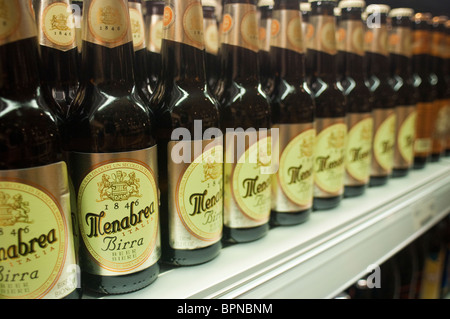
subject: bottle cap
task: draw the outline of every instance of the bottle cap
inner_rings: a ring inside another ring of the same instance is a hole
[[[431,21],[432,17],[431,13],[416,13],[414,16],[414,21]]]
[[[341,0],[339,3],[339,8],[364,8],[365,6],[366,5],[364,0]]]
[[[391,9],[390,6],[381,4],[372,4],[368,6],[367,5],[366,11],[368,14],[377,13],[377,12],[381,13],[388,14]]]
[[[341,16],[341,8],[339,7],[335,7],[333,10],[334,15],[338,17]]]
[[[308,0],[309,3],[316,2],[328,2],[326,1],[331,2],[337,2],[337,0]]]
[[[257,5],[258,7],[267,6],[274,6],[274,0],[259,0]]]
[[[389,17],[393,18],[396,17],[412,17],[414,14],[414,10],[410,8],[393,8],[389,13]]]
[[[311,6],[309,2],[301,2],[300,5],[300,10],[303,11],[311,11]]]
[[[217,5],[217,4],[216,0],[202,0],[202,6],[207,7],[216,7]]]

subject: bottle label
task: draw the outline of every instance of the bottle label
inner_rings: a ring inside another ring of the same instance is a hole
[[[446,58],[447,54],[446,40],[446,36],[445,32],[439,32],[435,31],[437,32],[432,32],[431,41],[431,54],[436,57],[445,58]]]
[[[41,45],[57,49],[61,51],[67,51],[76,47],[76,43],[75,20],[68,2],[63,2],[59,0],[49,0],[45,1],[41,1],[39,27],[39,43]]]
[[[416,122],[417,116],[415,104],[411,106],[400,106],[396,107],[397,124],[396,135],[396,145],[394,159],[394,168],[409,168],[413,164],[414,156],[414,144],[416,128]]]
[[[410,57],[412,56],[412,33],[410,28],[406,27],[393,27],[389,35],[388,42],[388,49],[390,53]]]
[[[206,52],[212,54],[212,55],[216,55],[218,54],[219,46],[219,36],[217,23],[215,19],[206,19],[205,17],[204,21],[205,39],[205,48]]]
[[[367,28],[364,37],[364,50],[367,52],[379,54],[387,57],[389,53],[388,48],[388,33],[387,29],[385,25],[381,25],[380,27]]]
[[[21,0],[4,0],[0,2],[0,45],[4,45],[13,42],[37,36],[37,31],[34,18],[34,13],[30,4],[30,2]]]
[[[110,48],[114,48],[123,45],[132,41],[132,37],[130,25],[130,17],[127,2],[126,0],[85,0],[83,5],[84,7],[84,12],[87,12],[86,18],[83,18],[84,27],[83,34],[83,40]]]
[[[347,113],[347,123],[349,130],[346,149],[346,168],[345,185],[352,186],[365,184],[369,181],[372,153],[373,123],[372,114],[356,113]]]
[[[169,161],[168,168],[169,192],[169,244],[174,249],[185,249],[185,250],[202,248],[213,245],[221,239],[223,224],[223,144],[221,139],[214,140],[169,142],[168,149],[168,157]],[[174,155],[191,154],[188,161],[178,163]]]
[[[151,52],[158,53],[160,53],[161,49],[161,45],[163,34],[163,16],[154,14],[150,16],[150,17],[148,33],[147,50]]]
[[[271,38],[270,34],[271,30],[271,25],[272,19],[268,18],[266,18],[260,20],[259,32],[259,36],[260,50],[267,52],[271,51],[270,50],[270,44]]]
[[[200,0],[184,0],[182,1],[172,0],[167,1],[164,9],[163,26],[163,38],[169,40],[189,45],[197,48],[203,50],[204,46],[203,7]]]
[[[435,117],[433,135],[433,151],[432,149],[433,154],[441,153],[445,150],[446,144],[445,140],[447,131],[447,117],[446,119],[447,111],[447,100],[443,99],[439,99],[434,102],[434,106],[435,110],[434,111]]]
[[[137,2],[133,2],[129,1],[128,4],[129,7],[130,21],[134,50],[135,52],[145,48],[146,47],[145,36],[145,32],[144,19],[142,11],[142,7],[141,3]]]
[[[413,34],[413,41],[412,54],[415,55],[426,54],[430,54],[431,52],[431,32],[424,30],[414,30],[412,34]]]
[[[242,47],[255,52],[259,52],[259,31],[256,5],[250,4],[234,3],[232,4],[225,4],[224,13],[222,22],[221,39],[221,43]]]
[[[340,26],[337,32],[337,50],[356,54],[362,56],[364,55],[364,33],[363,26],[361,21],[349,20],[341,21]]]
[[[317,136],[315,145],[314,168],[314,180],[315,182],[314,197],[318,197],[323,198],[336,196],[343,194],[344,184],[345,160],[345,149],[347,134],[347,126],[344,118],[320,118],[316,120]]]
[[[86,272],[97,275],[109,276],[130,274],[147,268],[156,263],[160,256],[159,211],[157,176],[157,146],[138,151],[122,153],[104,153],[90,154],[73,152],[69,154],[72,176],[76,176],[75,185],[77,192],[77,206],[79,226],[84,245],[83,255],[81,261]]]
[[[47,298],[53,299],[65,297],[76,289],[79,285],[77,273],[77,266],[72,228],[72,222],[67,170],[65,162],[61,162],[36,168],[0,171],[0,298],[30,299]]]
[[[435,104],[432,102],[421,102],[417,104],[417,113],[416,136],[414,146],[414,150],[415,156],[427,156],[431,154],[432,148],[432,142],[434,126],[433,127],[434,113],[434,108]]]
[[[224,225],[233,228],[243,228],[259,226],[268,222],[270,216],[271,202],[271,186],[272,174],[267,173],[267,169],[271,166],[270,158],[271,152],[271,137],[261,133],[251,132],[245,133],[235,132],[226,134],[225,142],[226,142],[224,177]],[[239,147],[237,141],[245,141],[247,135],[248,141],[245,148]],[[234,154],[236,161],[229,158],[229,154]]]
[[[301,14],[299,10],[274,10],[273,15],[271,27],[271,46],[287,49],[300,53],[304,53],[302,31],[302,26]]]
[[[310,37],[306,36],[312,40],[309,43],[308,48],[326,53],[332,55],[337,53],[336,35],[335,24],[336,24],[334,16],[323,16],[321,15],[317,16],[315,15],[310,17],[310,22],[312,26],[311,30],[313,33]]]
[[[296,212],[308,209],[312,207],[313,195],[313,156],[315,136],[316,134],[314,124],[281,124],[273,127],[279,128],[279,139],[274,141],[274,143],[279,143],[280,159],[279,169],[277,173],[273,175],[272,182],[272,209],[278,212]]]
[[[395,110],[385,109],[378,109],[373,111],[374,119],[374,129],[373,152],[372,176],[385,176],[391,174],[394,163],[394,154],[396,126],[396,117]]]

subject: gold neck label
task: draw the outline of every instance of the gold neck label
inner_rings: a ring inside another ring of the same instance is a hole
[[[242,47],[251,50],[255,52],[259,52],[259,30],[256,6],[249,4],[227,4],[224,9],[221,34],[221,43]]]
[[[296,10],[275,10],[273,13],[273,17],[271,23],[271,46],[287,49],[300,53],[304,52],[303,44],[302,29],[302,21],[300,11]]]
[[[13,42],[37,36],[37,32],[34,17],[34,12],[30,1],[18,0],[0,0],[0,45],[4,45]]]
[[[336,35],[335,26],[336,25],[334,16],[320,16],[310,16],[310,23],[311,27],[309,31],[308,29],[307,40],[308,42],[307,47],[312,49],[318,51],[333,55],[337,53]]]
[[[128,2],[129,7],[130,19],[133,41],[134,51],[138,51],[146,47],[145,30],[144,20],[141,3],[135,2]]]
[[[163,33],[163,16],[154,14],[148,18],[147,27],[147,50],[151,52],[157,53],[161,53],[161,45]]]

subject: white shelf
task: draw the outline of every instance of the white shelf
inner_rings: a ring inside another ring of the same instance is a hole
[[[366,272],[367,267],[372,264],[380,264],[439,221],[450,211],[450,161],[446,159],[436,163],[430,163],[424,170],[413,170],[407,177],[389,180],[388,185],[369,189],[364,196],[351,199],[345,199],[337,209],[313,212],[309,220],[301,225],[271,229],[266,237],[252,243],[240,244],[224,248],[217,258],[203,265],[172,269],[163,272],[153,284],[139,292],[106,298],[184,299],[191,298],[253,298],[257,299],[274,298],[332,298],[353,283]],[[97,298],[89,295],[84,298]]]

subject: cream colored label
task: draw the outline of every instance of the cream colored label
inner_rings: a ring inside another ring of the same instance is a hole
[[[151,15],[149,23],[149,28],[147,31],[148,38],[147,43],[147,49],[151,52],[160,53],[161,49],[161,45],[163,34],[163,16],[161,15]]]
[[[243,141],[245,137],[237,133],[227,133],[225,140],[226,144],[226,156],[224,172],[225,179],[224,184],[224,225],[233,228],[242,228],[258,226],[267,223],[270,217],[271,201],[271,186],[272,174],[267,174],[266,169],[270,167],[271,137],[260,133],[248,133],[249,141],[244,149],[237,148],[237,143],[231,142],[234,139]],[[235,154],[237,161],[230,161],[227,154]]]
[[[166,5],[164,9],[163,26],[163,38],[169,40],[189,45],[202,50],[204,49],[204,42],[203,11],[201,1],[197,0],[189,0],[181,1],[172,0],[166,1]]]
[[[222,22],[221,39],[221,43],[242,47],[257,52],[259,51],[259,30],[256,6],[251,4],[232,3],[234,4],[225,4],[224,13]]]
[[[156,263],[160,256],[159,219],[159,207],[157,177],[157,150],[155,146],[145,150],[123,153],[102,153],[94,154],[70,153],[72,170],[77,179],[77,204],[79,225],[85,248],[81,266],[90,274],[109,276],[130,274],[147,268]]]
[[[67,171],[65,162],[29,169],[0,171],[0,298],[30,299],[47,298],[55,299],[64,297],[74,291],[79,285],[77,281],[77,268],[72,231],[72,221],[70,213],[70,200]]]
[[[410,28],[404,27],[393,27],[389,35],[388,42],[388,49],[390,53],[407,56],[408,57],[412,57],[412,33]]]
[[[416,121],[417,115],[415,106],[398,106],[396,108],[397,120],[395,157],[394,162],[394,168],[408,168],[412,165],[414,158],[414,144],[416,128]]]
[[[206,52],[211,54],[216,55],[218,54],[219,46],[219,36],[217,23],[215,19],[204,19],[205,41],[205,46]]]
[[[346,168],[345,185],[350,186],[361,185],[365,184],[369,181],[371,164],[372,150],[373,126],[373,119],[371,114],[355,113],[350,113],[346,115],[348,120],[347,122],[349,129],[346,150]]]
[[[347,126],[343,118],[326,118],[324,119],[317,119],[316,123],[317,131],[317,135],[314,152],[314,180],[315,182],[314,197],[330,197],[339,195],[343,193],[344,183],[345,161],[345,147],[347,135]]]
[[[2,45],[37,36],[37,31],[34,16],[29,5],[28,1],[18,0],[0,0],[0,45]]]
[[[339,51],[343,51],[356,54],[361,56],[364,55],[364,33],[363,26],[361,21],[351,20],[345,20],[340,22],[340,26],[337,32],[337,48]]]
[[[135,2],[128,2],[130,18],[130,22],[133,41],[134,51],[138,51],[146,47],[145,36],[145,32],[144,19],[142,11],[142,7],[141,3]]]
[[[301,14],[299,10],[275,10],[273,13],[272,25],[271,42],[271,46],[273,46],[298,52],[299,53],[303,53],[304,49],[303,47],[302,24]]]
[[[316,15],[310,17],[310,22],[312,26],[308,32],[311,31],[312,33],[309,37],[307,34],[307,38],[312,39],[308,43],[308,48],[326,53],[333,55],[337,53],[336,35],[335,26],[336,22],[334,16],[314,16]]]
[[[387,28],[384,24],[379,27],[377,27],[366,29],[364,37],[364,49],[366,52],[375,53],[385,56],[389,55],[388,46],[388,33]]]
[[[113,48],[127,43],[132,42],[132,37],[130,25],[130,18],[127,1],[123,0],[86,0],[84,3],[84,12],[88,12],[83,19],[84,28],[83,35],[83,40],[110,48]]]
[[[259,33],[259,41],[260,45],[259,49],[262,51],[269,52],[270,50],[270,45],[271,37],[270,32],[271,34],[271,23],[272,19],[268,18],[269,19],[262,19],[260,20]]]
[[[76,39],[75,22],[74,17],[69,6],[69,1],[41,1],[41,6],[39,9],[40,14],[39,27],[40,34],[39,35],[39,42],[41,45],[51,47],[63,51],[67,51],[76,47]]]
[[[433,144],[432,135],[433,137],[434,124],[436,113],[436,101],[434,102],[418,102],[416,108],[417,112],[416,123],[416,137],[414,147],[415,156],[427,156],[431,153]]]
[[[306,210],[312,206],[313,194],[313,158],[315,135],[316,135],[314,125],[312,124],[281,124],[276,126],[279,130],[279,139],[272,142],[279,143],[280,155],[281,153],[278,173],[273,175],[272,182],[272,209],[278,212],[297,212],[301,210]]]
[[[207,247],[219,241],[222,235],[223,221],[223,143],[217,140],[169,142],[168,148],[169,204],[169,244],[174,249],[195,249]],[[190,161],[177,163],[172,160],[173,156],[187,153],[191,154]],[[200,154],[196,154],[196,142],[200,148]]]
[[[396,115],[394,112],[390,113],[386,112],[385,115],[387,115],[381,122],[378,127],[375,127],[373,147],[374,158],[375,166],[378,167],[372,175],[384,175],[389,174],[392,170],[394,162],[394,153],[396,130]]]

